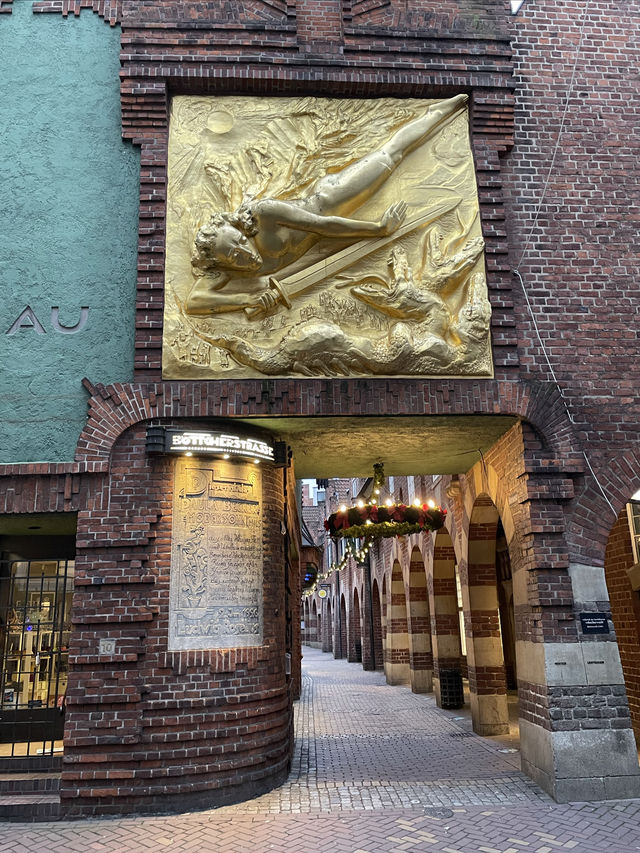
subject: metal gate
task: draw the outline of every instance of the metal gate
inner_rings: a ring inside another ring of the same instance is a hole
[[[22,756],[52,754],[62,748],[68,667],[68,650],[71,627],[71,603],[73,584],[74,562],[62,560],[0,560],[0,647],[2,655],[2,670],[0,682],[0,756]]]

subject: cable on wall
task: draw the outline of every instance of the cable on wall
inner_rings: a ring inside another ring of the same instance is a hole
[[[513,270],[514,275],[518,278],[539,345],[544,357],[551,377],[558,390],[570,423],[575,427],[575,421],[550,359],[548,350],[541,335],[532,303],[531,303],[524,280],[519,269],[526,255],[537,224],[541,210],[555,166],[557,155],[564,132],[570,102],[574,89],[578,63],[582,50],[587,18],[591,0],[586,0],[583,5],[578,42],[575,52],[567,94],[555,143],[543,187],[525,242],[518,264]],[[583,448],[582,453],[589,470],[607,504],[616,518],[618,514],[593,468],[586,452]]]

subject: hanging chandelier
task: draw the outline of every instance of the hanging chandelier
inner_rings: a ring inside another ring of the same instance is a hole
[[[359,500],[356,505],[349,507],[342,505],[337,512],[332,513],[324,522],[325,528],[333,539],[344,538],[374,540],[409,535],[425,531],[436,531],[443,527],[447,511],[430,500],[426,502],[416,499],[410,505],[395,502],[391,496],[383,499],[382,492],[386,482],[382,463],[374,464],[373,491],[369,502]]]

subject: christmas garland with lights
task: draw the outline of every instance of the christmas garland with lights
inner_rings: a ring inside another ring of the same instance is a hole
[[[417,505],[394,504],[378,505],[374,499],[369,503],[348,508],[344,507],[329,516],[324,523],[325,528],[333,539],[345,538],[363,538],[371,540],[409,535],[425,531],[437,531],[443,527],[446,514],[445,510],[431,502]]]
[[[361,538],[369,541],[384,538],[398,537],[426,531],[435,531],[443,528],[446,512],[432,501],[423,503],[419,500],[414,501],[413,505],[396,504],[389,497],[384,503],[379,503],[377,498],[386,483],[383,463],[374,463],[373,496],[368,504],[360,500],[357,505],[349,508],[342,506],[325,520],[324,525],[332,539],[347,538],[354,539]]]
[[[346,546],[340,562],[332,564],[327,572],[318,574],[316,581],[311,588],[304,590],[303,595],[312,595],[316,590],[318,583],[328,580],[335,571],[342,571],[350,558],[359,563],[364,561],[374,541],[384,538],[399,537],[427,531],[436,531],[443,528],[447,511],[430,500],[424,503],[416,499],[412,505],[396,503],[389,497],[383,502],[379,499],[386,483],[384,472],[383,463],[374,463],[373,496],[368,504],[360,500],[357,505],[349,508],[342,506],[324,521],[324,526],[333,540],[346,539]],[[356,540],[361,540],[362,546],[359,551],[355,549]]]

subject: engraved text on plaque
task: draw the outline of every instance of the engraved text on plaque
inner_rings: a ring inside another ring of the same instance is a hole
[[[261,472],[257,466],[202,459],[178,459],[175,468],[169,626],[169,650],[228,648],[261,645],[263,637],[262,595],[262,521]]]

